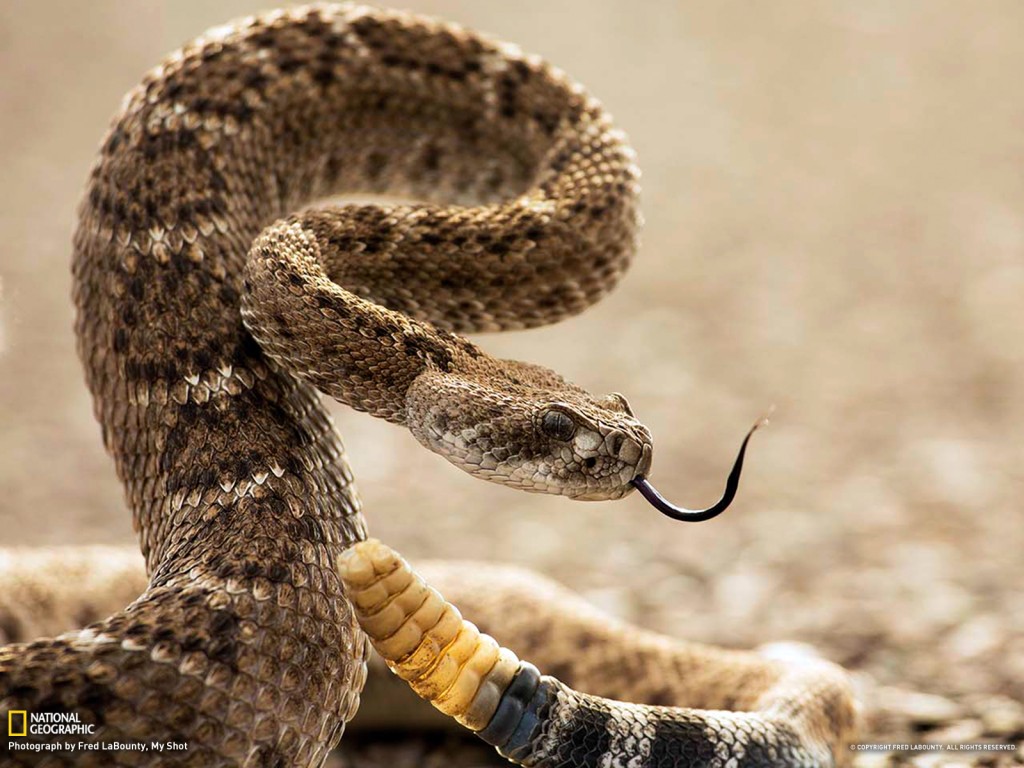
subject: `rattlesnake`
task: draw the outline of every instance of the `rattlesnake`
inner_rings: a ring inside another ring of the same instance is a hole
[[[194,765],[319,765],[357,709],[369,646],[357,618],[377,643],[396,628],[428,631],[383,586],[403,584],[440,615],[457,615],[404,570],[406,564],[382,545],[351,546],[366,534],[344,451],[312,386],[409,429],[421,442],[471,473],[516,487],[586,499],[621,497],[652,463],[651,438],[621,396],[594,397],[540,366],[492,359],[457,332],[535,327],[581,311],[612,288],[633,255],[638,217],[633,156],[597,101],[559,71],[533,56],[452,25],[404,14],[351,6],[323,6],[270,14],[215,29],[168,59],[127,96],[91,173],[74,242],[76,332],[103,437],[125,486],[149,574],[148,588],[126,609],[75,632],[0,649],[0,711],[72,711],[96,727],[98,742],[178,738],[190,747],[179,756],[91,751],[47,754],[48,764],[104,765],[177,760]],[[824,765],[841,760],[854,709],[842,672],[822,661],[788,663],[670,641],[609,622],[546,583],[479,568],[468,574],[442,568],[432,577],[486,629],[593,694],[701,709],[621,704],[575,692],[458,623],[467,650],[488,648],[494,663],[473,662],[483,694],[451,710],[512,756],[533,765]],[[348,205],[295,212],[308,201],[341,191],[398,195],[421,203]],[[4,759],[15,764],[45,759],[38,753],[13,752]],[[561,634],[539,643],[535,630],[558,622]],[[372,619],[381,605],[395,606],[382,623]]]

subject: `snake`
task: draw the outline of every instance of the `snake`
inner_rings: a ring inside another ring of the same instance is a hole
[[[69,713],[89,727],[93,750],[7,753],[3,764],[321,766],[359,706],[371,645],[411,687],[517,764],[548,767],[821,766],[843,763],[856,709],[844,671],[822,660],[780,658],[684,643],[616,623],[543,580],[480,565],[436,571],[430,586],[399,554],[368,536],[350,466],[319,393],[408,429],[421,444],[476,477],[526,491],[586,500],[618,500],[638,488],[651,495],[652,437],[621,394],[595,396],[539,365],[493,358],[463,334],[538,327],[583,311],[614,287],[637,250],[639,217],[636,157],[597,99],[546,60],[457,25],[405,13],[351,5],[323,5],[272,12],[216,27],[167,58],[128,93],[101,145],[80,205],[72,261],[76,338],[103,437],[130,506],[148,576],[140,595],[125,607],[55,637],[20,640],[0,648],[0,713]],[[187,751],[169,754],[115,748],[156,738],[187,742]],[[470,624],[433,584],[476,620]],[[102,572],[84,558],[80,573]]]

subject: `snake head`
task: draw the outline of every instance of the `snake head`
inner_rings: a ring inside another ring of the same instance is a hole
[[[565,495],[578,500],[605,500],[622,498],[632,487],[632,480],[647,473],[651,465],[652,447],[650,432],[634,417],[628,403],[622,395],[615,393],[600,399],[577,398],[574,402],[555,402],[543,404],[536,409],[535,430],[538,445],[543,446],[539,461],[522,465],[525,471],[539,474],[542,486],[534,490]]]
[[[420,376],[407,393],[407,425],[420,442],[461,469],[477,477],[522,490],[567,496],[579,500],[616,500],[633,491],[632,480],[649,472],[652,454],[651,434],[635,417],[623,395],[615,394],[596,398],[542,367],[502,360],[503,368],[482,377],[462,377],[433,372]]]

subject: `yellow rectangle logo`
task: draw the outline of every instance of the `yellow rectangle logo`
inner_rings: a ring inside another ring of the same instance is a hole
[[[11,710],[8,714],[8,735],[12,737],[23,737],[27,735],[27,711],[23,710]],[[20,716],[20,727],[16,725],[16,716]]]

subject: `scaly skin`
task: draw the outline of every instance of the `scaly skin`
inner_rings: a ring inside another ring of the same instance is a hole
[[[148,586],[130,606],[77,632],[0,647],[0,720],[10,710],[73,712],[97,729],[87,742],[186,741],[191,749],[179,754],[89,751],[7,754],[5,763],[61,765],[320,765],[358,706],[368,648],[335,567],[340,554],[366,533],[343,447],[310,383],[362,410],[407,426],[420,441],[472,474],[520,488],[586,499],[622,497],[651,463],[650,436],[620,396],[594,397],[537,365],[492,359],[453,332],[537,326],[582,310],[612,287],[633,257],[638,216],[632,154],[597,102],[545,62],[465,30],[404,14],[347,6],[326,6],[275,13],[217,28],[169,58],[127,96],[90,175],[75,234],[73,268],[79,349],[104,438],[131,507],[148,573]],[[474,647],[462,678],[448,665],[424,674],[411,659],[402,668],[428,693],[475,728],[509,689],[510,656],[460,630],[456,642]],[[620,721],[544,677],[552,726],[577,745],[558,713],[593,711],[586,723]],[[385,193],[422,200],[418,205],[353,205],[295,213],[311,200],[337,192]],[[814,689],[797,688],[784,723],[822,708]],[[491,693],[469,696],[478,679],[490,681]]]

